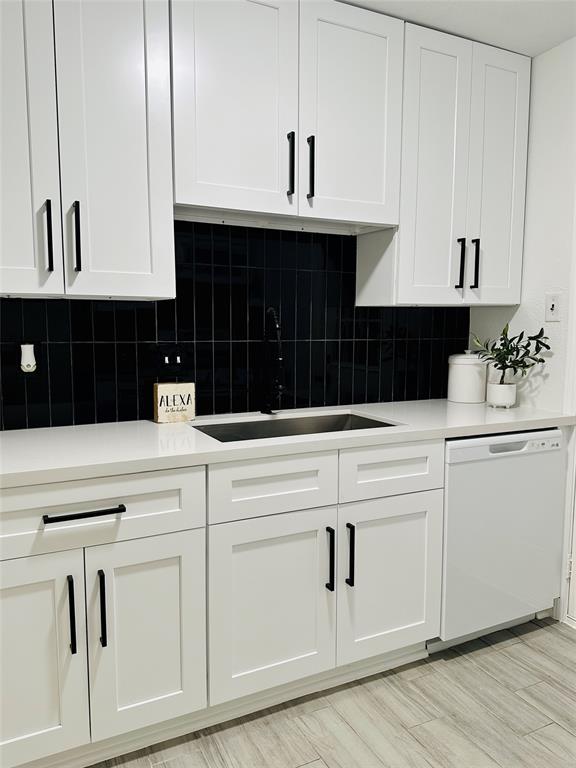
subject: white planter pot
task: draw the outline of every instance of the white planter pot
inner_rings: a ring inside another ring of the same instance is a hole
[[[497,408],[511,408],[515,406],[517,393],[517,385],[514,383],[507,383],[503,384],[495,383],[488,383],[487,388],[487,403],[491,406]]]

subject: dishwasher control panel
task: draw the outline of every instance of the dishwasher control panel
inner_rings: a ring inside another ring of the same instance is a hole
[[[558,437],[554,437],[555,438],[536,439],[528,441],[526,447],[528,451],[537,451],[544,450],[561,449],[561,441]]]

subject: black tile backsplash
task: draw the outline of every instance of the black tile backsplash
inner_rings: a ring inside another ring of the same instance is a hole
[[[152,302],[19,299],[0,299],[0,357],[1,427],[10,429],[151,418],[154,381],[196,380],[198,414],[248,411],[260,409],[259,377],[265,309],[271,304],[279,310],[283,339],[285,391],[280,406],[284,408],[445,397],[448,355],[464,349],[468,344],[469,312],[467,308],[354,308],[356,239],[351,237],[176,222],[177,300]],[[38,367],[34,374],[21,373],[19,343],[34,342]]]

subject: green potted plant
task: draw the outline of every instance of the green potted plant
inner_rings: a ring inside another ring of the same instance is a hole
[[[506,382],[506,375],[509,370],[514,375],[519,373],[524,377],[533,366],[545,363],[545,359],[539,355],[544,350],[551,350],[542,327],[536,335],[529,335],[524,331],[515,336],[509,337],[509,325],[507,324],[498,339],[482,341],[474,334],[474,343],[479,348],[478,356],[489,363],[501,373],[500,377],[498,382],[489,382],[487,386],[487,403],[493,407],[510,408],[516,404],[517,386],[515,382]]]

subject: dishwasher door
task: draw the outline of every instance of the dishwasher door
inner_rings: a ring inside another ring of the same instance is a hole
[[[441,640],[452,640],[549,608],[560,594],[561,580],[562,546],[566,480],[566,458],[562,434],[558,429],[535,432],[447,441],[446,460],[443,586]]]

